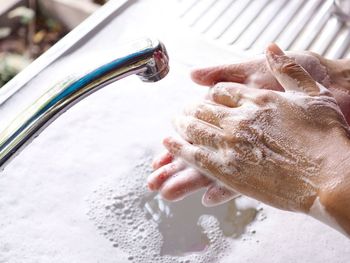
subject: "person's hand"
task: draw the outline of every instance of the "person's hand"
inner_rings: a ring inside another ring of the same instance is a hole
[[[288,55],[296,60],[296,63],[300,64],[310,75],[315,81],[321,84],[330,90],[337,101],[348,123],[350,123],[350,59],[336,60],[330,60],[312,52],[306,51],[304,52],[289,52]],[[264,57],[260,57],[244,62],[234,64],[224,65],[200,69],[194,70],[191,74],[192,80],[198,84],[210,87],[220,82],[235,82],[245,84],[255,88],[281,91],[285,90],[270,71]]]
[[[153,160],[152,166],[155,171],[148,177],[148,186],[151,191],[160,191],[163,198],[172,201],[180,200],[189,195],[203,188],[207,188],[206,192],[203,194],[202,203],[206,206],[215,206],[230,200],[238,195],[236,192],[220,183],[209,178],[196,169],[190,166],[182,160],[174,157],[170,152],[164,152]]]
[[[169,152],[165,152],[154,160],[153,167],[155,171],[149,179],[150,190],[160,191],[164,198],[171,200],[179,200],[203,187],[208,189],[203,196],[203,204],[207,206],[217,205],[236,197],[237,193],[220,184],[219,185],[188,165],[181,165],[181,169],[175,168],[179,166],[171,164],[174,159]],[[291,52],[287,54],[296,59],[297,63],[301,65],[315,80],[331,90],[348,122],[350,122],[350,65],[349,60],[329,60],[315,53],[306,51],[307,52]],[[240,63],[213,67],[195,70],[192,73],[192,79],[200,85],[211,86],[219,82],[234,82],[243,83],[251,87],[262,89],[270,89],[279,91],[283,91],[283,88],[273,75],[268,68],[265,58],[261,57]],[[176,180],[163,180],[159,178],[170,178],[177,177]],[[186,189],[181,188],[185,184],[187,185]],[[180,192],[178,189],[184,189]]]
[[[211,101],[205,101],[187,110],[176,122],[176,128],[185,141],[168,138],[163,142],[172,155],[179,157],[206,175],[222,183],[229,188],[262,201],[273,206],[283,209],[308,213],[316,199],[343,222],[350,219],[346,201],[335,202],[339,186],[349,185],[349,175],[344,176],[348,170],[342,170],[345,161],[349,156],[349,127],[335,100],[327,89],[313,80],[311,76],[293,60],[285,55],[277,46],[271,45],[267,52],[267,60],[272,74],[286,91],[284,92],[247,88],[244,84],[232,83],[221,83],[210,90]],[[343,212],[343,217],[335,214]]]

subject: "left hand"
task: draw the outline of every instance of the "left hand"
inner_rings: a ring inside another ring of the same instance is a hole
[[[301,65],[315,81],[319,83],[331,91],[347,121],[350,125],[350,59],[330,60],[316,53],[307,51],[301,52],[288,52],[287,55],[295,60],[297,64]],[[253,88],[281,91],[285,90],[269,69],[264,57],[257,57],[243,62],[194,70],[191,74],[192,80],[198,84],[210,87],[221,82],[233,82],[245,84]]]
[[[175,158],[171,153],[166,152],[155,158],[152,164],[154,171],[148,178],[148,186],[151,191],[160,191],[163,198],[172,201],[180,200],[189,195],[203,188],[207,188],[206,192],[203,194],[202,201],[203,205],[208,206],[215,206],[221,204],[230,200],[238,195],[238,193],[218,182],[209,178],[196,169],[190,166],[179,158]]]

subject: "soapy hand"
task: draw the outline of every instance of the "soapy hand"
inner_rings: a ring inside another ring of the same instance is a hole
[[[202,203],[206,206],[213,206],[218,205],[230,200],[238,195],[236,192],[220,183],[213,180],[199,172],[197,169],[191,167],[179,158],[175,158],[171,153],[165,152],[153,160],[152,166],[155,171],[148,177],[148,185],[150,190],[155,191],[160,191],[161,194],[165,199],[173,201],[182,199],[187,196],[203,188],[207,188],[207,189],[202,198]]]
[[[225,186],[279,208],[283,209],[308,213],[315,200],[319,199],[322,204],[328,204],[327,197],[336,195],[333,190],[345,180],[343,176],[335,176],[333,168],[339,168],[346,158],[340,152],[345,147],[344,154],[349,151],[349,128],[335,100],[327,89],[312,79],[309,74],[292,59],[288,57],[275,45],[271,45],[267,52],[267,60],[271,73],[285,90],[284,92],[254,89],[238,83],[222,83],[215,86],[210,92],[211,101],[205,101],[186,110],[185,114],[177,119],[176,126],[178,131],[186,141],[169,138],[163,142],[171,154],[181,158],[207,176],[224,184]]]
[[[179,169],[175,169],[171,162],[175,159],[171,154],[166,152],[154,160],[153,168],[156,170],[149,178],[149,183],[151,190],[160,190],[162,195],[169,200],[174,200],[181,199],[199,189],[201,185],[208,189],[203,197],[203,204],[207,206],[217,205],[236,197],[237,193],[228,188],[223,185],[219,184],[203,175],[201,177],[200,172],[191,167],[184,165]],[[347,121],[350,122],[350,78],[349,61],[343,60],[329,60],[317,54],[310,52],[291,52],[287,54],[294,58],[315,80],[331,90]],[[196,70],[192,72],[192,79],[197,83],[202,85],[211,86],[219,82],[234,82],[243,83],[250,87],[255,87],[261,89],[270,89],[283,92],[283,88],[268,68],[265,58],[263,57],[240,63],[220,66]],[[187,181],[191,178],[190,183],[194,188],[186,187],[186,191],[177,190],[183,186],[181,178]],[[177,177],[177,180],[171,180],[166,182],[165,180],[159,180],[159,175],[166,178]],[[181,171],[181,177],[178,176]],[[190,173],[192,176],[187,177]]]
[[[310,75],[315,81],[321,84],[331,91],[349,124],[350,124],[350,63],[348,59],[338,60],[330,60],[312,52],[306,51],[304,52],[289,52],[288,56],[294,58],[297,64],[301,65]],[[218,66],[194,70],[191,75],[194,82],[201,85],[208,86],[212,86],[220,82],[235,82],[249,85],[251,87],[280,91],[284,90],[281,85],[268,68],[265,58],[261,57],[244,62],[234,64]]]

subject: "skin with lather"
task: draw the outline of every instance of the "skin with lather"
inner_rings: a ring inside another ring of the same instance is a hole
[[[280,209],[308,214],[338,230],[350,237],[350,126],[350,60],[328,60],[312,52],[290,53],[285,54],[276,44],[271,44],[267,47],[265,56],[245,62],[234,64],[196,70],[192,72],[192,79],[198,84],[210,87],[205,99],[185,109],[183,113],[174,119],[174,126],[182,139],[170,137],[164,139],[163,143],[167,151],[154,159],[153,165],[154,171],[148,178],[148,186],[153,191],[159,191],[164,198],[170,200],[179,200],[203,187],[207,189],[201,202],[207,206],[219,205],[241,194],[248,196]]]

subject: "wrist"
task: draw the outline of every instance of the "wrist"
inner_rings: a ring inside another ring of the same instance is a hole
[[[310,209],[310,215],[336,229],[350,237],[350,161],[350,140],[347,138],[343,138],[332,146],[335,151],[331,151],[327,163],[327,172],[326,179],[321,188],[317,198],[315,200],[313,205]]]
[[[350,210],[349,206],[350,198],[350,183],[339,183],[332,189],[330,188],[320,194],[320,196],[314,203],[315,207],[311,207],[317,209],[317,205],[318,206],[324,209],[323,214],[317,219],[322,221],[327,224],[345,234],[350,237]],[[347,179],[350,179],[349,175]]]

